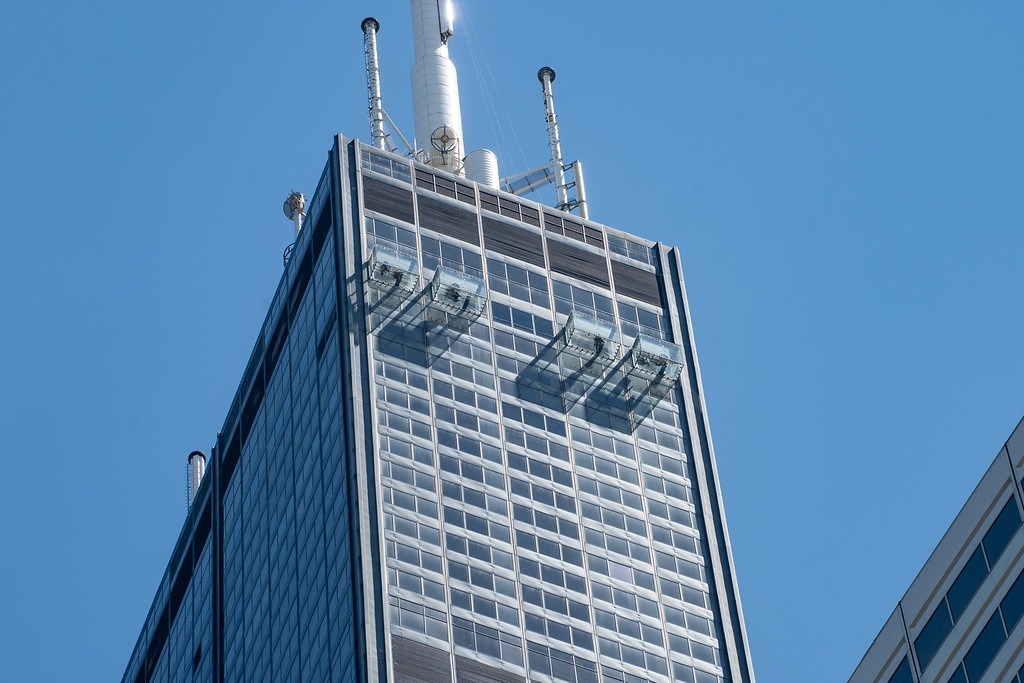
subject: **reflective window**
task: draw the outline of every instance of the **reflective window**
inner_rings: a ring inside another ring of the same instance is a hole
[[[671,328],[667,317],[661,314],[636,305],[619,302],[618,307],[620,324],[623,335],[630,338],[642,334],[658,339],[671,340]]]
[[[556,312],[567,315],[574,310],[598,319],[614,321],[614,311],[612,300],[608,295],[593,291],[580,285],[563,282],[556,280],[552,282]]]
[[[488,282],[492,291],[500,294],[504,294],[521,301],[545,308],[550,307],[547,278],[542,274],[492,258],[487,258]]]
[[[1001,617],[998,610],[990,619],[980,633],[968,652],[963,661],[965,671],[969,680],[973,682],[978,681],[987,669],[991,662],[1006,639],[1006,634]]]
[[[1021,517],[1015,498],[1011,497],[984,537],[982,544],[990,567],[994,565],[1016,531],[1021,525]]]
[[[919,664],[923,670],[927,668],[932,659],[953,626],[953,621],[944,600],[940,606],[921,630],[914,642]]]
[[[411,173],[408,161],[387,156],[375,151],[363,148],[360,152],[361,164],[363,169],[382,174],[407,183],[411,183]]]
[[[987,575],[988,569],[981,545],[979,546],[970,557],[947,593],[947,598],[954,623],[959,618]]]
[[[656,254],[655,249],[639,242],[620,236],[609,234],[607,237],[608,248],[610,252],[653,266],[656,262]]]

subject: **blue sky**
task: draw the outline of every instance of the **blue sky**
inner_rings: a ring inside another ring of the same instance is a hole
[[[548,159],[537,68],[552,65],[566,157],[585,161],[592,219],[680,246],[745,614],[759,681],[844,681],[1024,411],[1021,293],[1024,250],[1022,96],[1024,5],[1012,2],[632,2],[462,2],[453,53],[460,72],[467,143],[499,151],[505,172],[524,170]],[[411,46],[407,3],[305,2],[289,10],[268,2],[143,4],[108,0],[79,4],[40,0],[0,6],[0,201],[6,257],[0,270],[0,429],[7,482],[0,503],[1,658],[5,681],[111,681],[120,677],[184,517],[186,453],[213,443],[276,285],[291,228],[279,209],[288,190],[313,191],[335,132],[367,138],[360,20],[378,16],[385,106],[409,135],[413,131],[408,86]]]

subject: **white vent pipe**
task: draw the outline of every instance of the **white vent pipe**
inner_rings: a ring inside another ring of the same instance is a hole
[[[556,74],[553,68],[545,66],[538,71],[538,78],[542,84],[552,166],[555,174],[557,203],[558,208],[564,211],[569,210],[568,191],[555,111],[552,84],[555,79]]]
[[[468,179],[477,182],[482,186],[496,189],[500,189],[500,182],[497,157],[493,151],[486,149],[480,149],[470,152],[465,159],[465,174]]]
[[[582,163],[578,160],[572,163],[576,194],[576,203],[579,215],[584,219],[589,219],[589,212],[586,194]]]
[[[449,56],[448,41],[453,34],[454,14],[450,0],[412,0],[411,4],[415,53],[415,60],[411,75],[416,142],[429,165],[461,174],[464,145],[460,102],[456,70]]]
[[[206,457],[203,452],[198,450],[190,453],[188,457],[188,469],[187,490],[188,510],[191,510],[198,490],[205,473],[206,465]]]
[[[365,18],[361,25],[364,35],[364,52],[365,58],[369,113],[372,145],[383,150],[387,150],[386,135],[384,125],[384,116],[380,80],[380,73],[377,50],[376,36],[380,29],[380,24],[374,17]]]

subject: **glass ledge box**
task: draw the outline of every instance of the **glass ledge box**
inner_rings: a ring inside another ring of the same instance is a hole
[[[618,356],[620,345],[620,332],[613,322],[599,320],[588,315],[572,311],[565,325],[565,341],[567,349],[587,358],[592,358],[606,360],[613,360]]]
[[[679,379],[683,363],[682,349],[678,345],[641,334],[636,339],[631,349],[627,363],[627,375],[631,381],[637,380],[641,382],[666,381],[673,382]]]
[[[432,304],[451,315],[470,321],[477,319],[483,312],[486,301],[486,284],[478,278],[440,266],[432,277],[430,292]]]
[[[380,245],[376,245],[373,249],[369,261],[369,282],[371,286],[385,294],[391,294],[406,298],[418,289],[419,277],[419,267],[416,259]]]

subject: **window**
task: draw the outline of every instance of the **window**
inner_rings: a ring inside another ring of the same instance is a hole
[[[567,315],[574,310],[598,319],[614,322],[614,310],[611,298],[605,294],[597,293],[578,285],[562,282],[555,280],[552,284],[554,293],[555,311]]]
[[[411,183],[411,175],[408,161],[398,159],[394,159],[374,151],[363,148],[360,153],[361,161],[361,165],[363,169],[375,172],[407,183]]]
[[[608,235],[608,248],[610,252],[653,266],[656,262],[656,257],[655,248],[624,237],[613,235]]]

